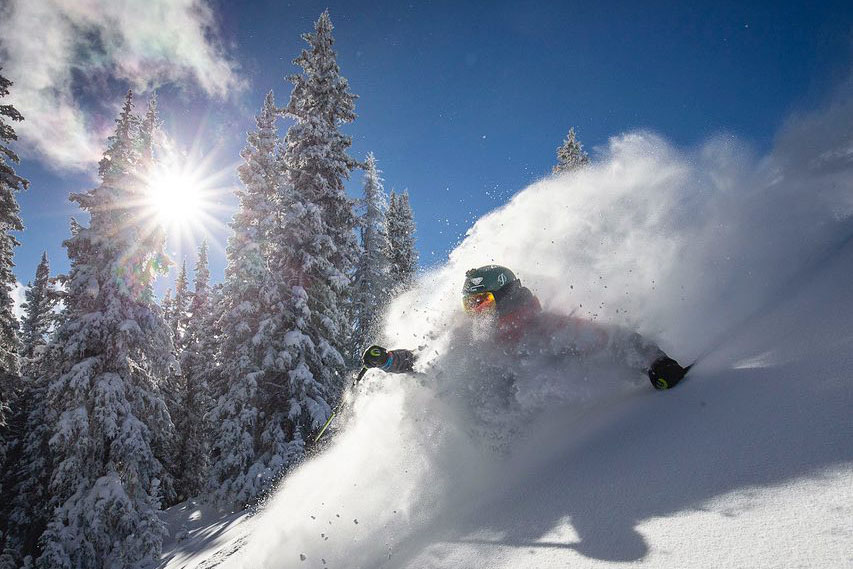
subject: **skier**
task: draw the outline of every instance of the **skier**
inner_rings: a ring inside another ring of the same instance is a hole
[[[603,325],[584,319],[544,312],[536,296],[507,268],[496,265],[488,265],[467,271],[463,287],[463,306],[466,313],[476,318],[483,317],[494,318],[494,339],[504,349],[512,349],[520,353],[530,353],[532,348],[546,343],[560,355],[582,358],[604,356],[620,364],[646,373],[655,389],[662,390],[673,388],[689,370],[668,356],[656,345],[634,332],[621,328]],[[388,350],[374,344],[363,353],[364,368],[377,368],[390,373],[412,373],[417,356],[413,351],[405,349]]]

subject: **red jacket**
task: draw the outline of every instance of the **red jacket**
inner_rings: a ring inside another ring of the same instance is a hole
[[[591,321],[575,317],[551,313],[543,311],[537,297],[528,292],[525,299],[508,310],[499,310],[497,329],[497,340],[504,344],[514,345],[528,338],[540,341],[547,338],[561,338],[572,344],[565,347],[573,352],[587,354],[602,350],[608,346],[609,334],[605,328]]]

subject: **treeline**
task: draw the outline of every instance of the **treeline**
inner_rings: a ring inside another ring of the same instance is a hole
[[[174,288],[159,305],[153,291],[154,279],[168,271],[163,230],[152,228],[140,213],[151,172],[157,167],[159,117],[154,99],[141,118],[135,113],[132,93],[128,93],[99,166],[100,185],[70,198],[91,218],[87,226],[72,219],[70,236],[64,243],[70,262],[69,274],[51,278],[46,254],[27,290],[22,323],[12,313],[14,232],[23,228],[14,194],[27,186],[10,165],[18,160],[8,144],[16,138],[10,122],[23,119],[11,105],[0,105],[0,418],[0,567],[80,568],[133,567],[158,559],[166,529],[159,513],[164,508],[193,496],[235,509],[254,503],[305,454],[311,435],[325,422],[390,296],[411,286],[417,266],[413,218],[407,193],[387,195],[373,154],[360,163],[347,154],[352,142],[339,128],[355,119],[353,96],[336,63],[330,17],[324,12],[306,38],[307,48],[293,61],[302,71],[286,78],[294,85],[287,105],[277,108],[272,92],[267,95],[241,154],[239,204],[226,250],[227,265],[223,283],[211,285],[206,243],[199,248],[191,285],[183,263]],[[344,182],[356,168],[364,171],[364,198],[355,202],[346,195]],[[284,116],[293,122],[282,138],[276,124]],[[0,97],[7,96],[11,83],[0,76]]]

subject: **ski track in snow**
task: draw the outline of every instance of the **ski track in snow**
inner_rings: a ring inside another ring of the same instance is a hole
[[[260,513],[218,545],[184,543],[184,549],[209,547],[192,562],[163,564],[176,567],[268,568],[417,568],[604,567],[628,563],[640,567],[853,567],[853,331],[853,165],[849,157],[852,98],[847,87],[825,110],[788,121],[769,156],[757,159],[734,139],[720,137],[689,153],[681,153],[653,134],[637,133],[614,138],[602,159],[585,171],[539,181],[475,225],[447,263],[424,276],[418,288],[397,300],[388,314],[386,339],[391,347],[422,348],[420,377],[369,375],[322,452],[290,473]],[[558,362],[520,379],[511,413],[500,413],[499,383],[493,389],[472,371],[445,366],[452,330],[459,326],[458,295],[464,269],[492,262],[511,266],[549,309],[627,326],[659,341],[666,351],[684,363],[703,356],[683,384],[668,392],[655,392],[640,378],[624,373],[579,374]],[[495,413],[479,413],[494,403]]]

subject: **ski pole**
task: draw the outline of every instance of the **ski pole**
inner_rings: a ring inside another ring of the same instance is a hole
[[[336,408],[335,408],[326,422],[314,439],[315,444],[322,436],[337,414],[344,403],[343,398]],[[352,384],[353,388],[359,383],[364,376],[368,369],[367,367],[362,367],[362,368],[354,380]]]

